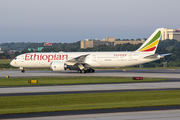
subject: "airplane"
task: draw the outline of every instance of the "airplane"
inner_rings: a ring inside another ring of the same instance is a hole
[[[164,28],[159,28],[154,31],[154,32],[138,49],[132,52],[126,52],[128,51],[122,52],[123,51],[102,52],[39,52],[27,53],[19,55],[13,59],[10,63],[10,65],[15,67],[19,67],[22,73],[26,72],[25,71],[25,68],[49,68],[53,71],[64,71],[68,69],[71,70],[77,70],[79,74],[80,73],[93,73],[96,71],[95,70],[91,68],[110,67],[124,67],[137,65],[146,63],[154,61],[164,57],[164,56],[172,54],[170,53],[160,55],[156,54],[155,53],[162,34]]]

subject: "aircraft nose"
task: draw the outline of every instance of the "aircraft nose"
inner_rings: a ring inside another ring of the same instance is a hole
[[[11,66],[13,66],[13,59],[10,63]]]
[[[16,61],[12,60],[10,63],[11,66],[16,66]]]

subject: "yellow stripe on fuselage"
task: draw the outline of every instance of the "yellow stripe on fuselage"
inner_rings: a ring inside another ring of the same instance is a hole
[[[156,41],[146,47],[139,51],[141,51],[146,50],[155,46],[158,44],[159,40],[156,40]]]

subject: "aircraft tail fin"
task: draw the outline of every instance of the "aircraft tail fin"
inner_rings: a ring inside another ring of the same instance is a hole
[[[134,52],[142,52],[155,54],[155,52],[157,48],[160,38],[161,40],[162,33],[164,28],[160,28],[156,29],[154,33],[140,46],[141,47]]]

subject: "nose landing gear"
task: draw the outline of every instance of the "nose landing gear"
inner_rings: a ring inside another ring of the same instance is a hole
[[[25,71],[26,70],[22,67],[20,67],[21,72],[24,73]]]
[[[20,71],[23,73],[26,71],[24,69]]]

